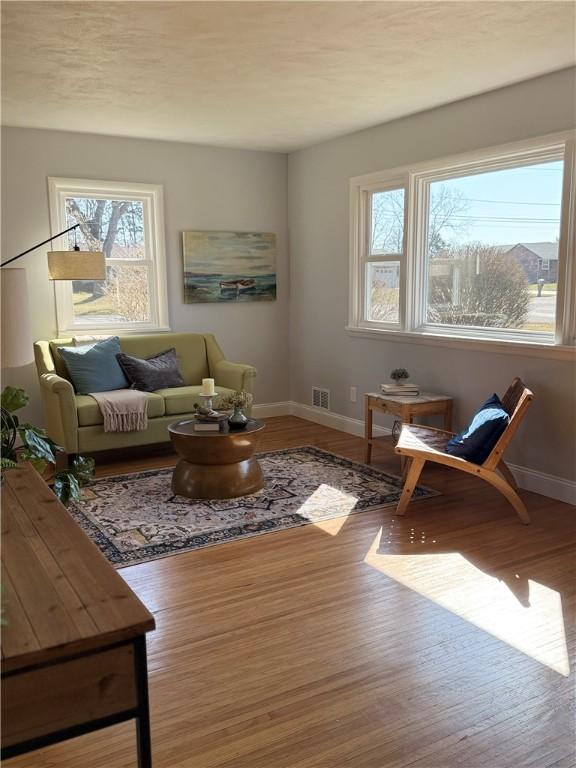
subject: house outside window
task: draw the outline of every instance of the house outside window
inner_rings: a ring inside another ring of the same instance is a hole
[[[566,134],[427,164],[351,179],[350,330],[515,342],[526,344],[570,345],[574,344],[574,259],[572,189],[574,182],[573,134]],[[537,283],[544,275],[546,288],[538,292]]]
[[[52,231],[57,232],[76,224],[80,225],[78,229],[62,237],[58,249],[72,248],[76,242],[82,250],[103,250],[106,260],[106,281],[60,281],[55,284],[57,317],[59,333],[148,332],[168,329],[168,311],[165,266],[162,186],[74,179],[48,178]]]

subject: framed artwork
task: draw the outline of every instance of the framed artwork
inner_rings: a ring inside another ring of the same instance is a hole
[[[276,235],[271,233],[207,231],[183,231],[184,295],[184,303],[268,301],[276,299],[276,272],[275,268],[276,246]]]

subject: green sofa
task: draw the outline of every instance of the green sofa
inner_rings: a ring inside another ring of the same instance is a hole
[[[76,395],[58,347],[74,345],[73,338],[39,341],[34,344],[35,360],[40,382],[45,422],[48,435],[69,454],[87,453],[170,441],[167,428],[170,423],[192,416],[193,405],[198,402],[202,378],[211,377],[215,379],[216,390],[222,397],[236,390],[243,390],[252,393],[256,371],[254,367],[227,361],[214,336],[210,334],[176,333],[120,336],[120,346],[125,353],[142,358],[149,357],[175,347],[186,386],[148,393],[148,428],[144,431],[116,433],[104,432],[102,415],[95,399],[88,395]]]

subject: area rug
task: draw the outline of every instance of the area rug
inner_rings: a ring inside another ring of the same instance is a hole
[[[294,527],[396,504],[402,489],[402,479],[369,466],[357,463],[318,448],[308,446],[259,454],[258,458],[265,478],[265,487],[256,494],[229,500],[191,500],[171,494],[172,469],[153,470],[98,479],[83,489],[83,502],[69,506],[72,515],[113,564],[120,567],[243,538]],[[435,491],[419,485],[413,494],[415,498],[437,495]]]

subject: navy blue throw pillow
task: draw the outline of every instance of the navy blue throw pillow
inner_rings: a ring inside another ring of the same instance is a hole
[[[446,453],[459,457],[476,464],[482,464],[487,458],[509,423],[509,416],[503,407],[502,403],[497,394],[492,394],[475,414],[471,423],[467,428],[449,440],[446,447]]]
[[[118,337],[111,337],[98,342],[77,347],[59,347],[58,349],[66,365],[76,392],[80,394],[89,394],[93,392],[101,392],[127,388],[129,384],[116,358],[121,351]]]

